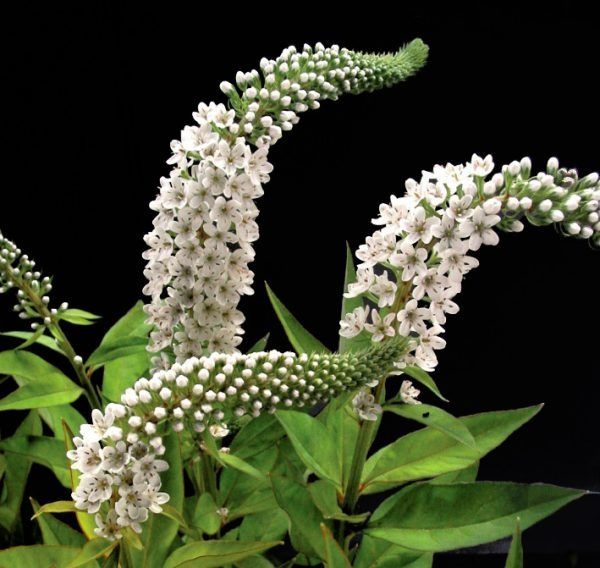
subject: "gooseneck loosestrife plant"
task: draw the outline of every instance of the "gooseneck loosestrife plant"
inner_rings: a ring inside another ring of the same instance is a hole
[[[19,388],[0,401],[0,410],[31,410],[13,437],[0,441],[6,464],[0,523],[9,532],[17,531],[26,475],[32,461],[49,467],[72,493],[72,500],[33,506],[45,546],[15,547],[0,553],[0,560],[72,566],[101,562],[103,566],[224,566],[255,567],[304,565],[349,566],[432,566],[434,553],[486,543],[515,534],[513,548],[520,546],[520,532],[586,492],[561,487],[476,481],[478,461],[538,412],[538,407],[455,418],[443,409],[422,402],[412,380],[444,399],[429,373],[435,369],[447,317],[460,311],[456,301],[464,276],[479,264],[474,255],[483,245],[497,245],[500,231],[521,232],[525,220],[535,225],[555,225],[565,234],[600,245],[598,174],[581,177],[551,157],[544,171],[534,174],[528,157],[504,166],[495,174],[492,156],[476,156],[463,165],[437,165],[418,180],[407,179],[405,194],[380,205],[374,231],[356,251],[357,267],[348,253],[338,353],[331,353],[297,321],[270,289],[269,297],[295,351],[265,351],[266,337],[246,353],[240,351],[245,317],[238,306],[242,296],[253,293],[253,244],[259,237],[257,202],[273,168],[268,159],[269,148],[298,123],[300,114],[326,100],[391,86],[413,75],[425,62],[428,48],[417,39],[395,54],[370,55],[333,47],[288,48],[275,60],[262,59],[259,71],[238,72],[235,84],[220,84],[229,104],[200,104],[193,120],[171,144],[173,168],[150,207],[157,213],[144,252],[147,305],[138,304],[111,328],[96,351],[85,361],[75,352],[60,323],[89,324],[97,317],[83,310],[50,307],[51,283],[13,243],[0,235],[0,292],[17,289],[16,313],[33,321],[30,332],[7,332],[25,343],[0,354],[0,372],[13,376]],[[369,455],[383,411],[392,412],[426,426]],[[80,386],[29,349],[44,346],[67,357]],[[361,496],[400,488],[370,513],[357,506]],[[72,403],[84,393],[92,409],[92,424],[85,424]],[[83,535],[51,514],[75,512]],[[99,387],[94,374],[103,369],[103,385]],[[64,443],[71,473],[64,472]],[[54,435],[43,436],[40,418]]]

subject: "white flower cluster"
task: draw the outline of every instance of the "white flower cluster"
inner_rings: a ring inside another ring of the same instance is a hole
[[[121,529],[128,526],[139,532],[150,511],[157,513],[168,499],[168,495],[161,491],[160,473],[168,468],[167,462],[159,458],[165,451],[162,435],[167,423],[177,432],[204,433],[216,438],[227,436],[232,422],[247,414],[256,417],[265,412],[273,412],[278,408],[309,407],[362,385],[373,386],[382,378],[396,370],[394,365],[406,349],[406,340],[399,338],[358,353],[297,355],[291,352],[259,352],[246,355],[216,353],[198,358],[193,357],[168,369],[156,371],[150,379],[141,378],[121,396],[121,404],[109,404],[104,414],[99,410],[92,411],[92,423],[80,427],[80,436],[74,439],[75,449],[67,453],[73,468],[81,472],[79,483],[72,496],[77,508],[96,514],[97,534],[107,538],[119,538]]]
[[[42,277],[41,272],[35,270],[36,263],[21,251],[16,244],[3,236],[0,231],[0,294],[4,293],[13,288],[17,288],[17,302],[13,308],[23,320],[38,319],[48,326],[56,316],[67,309],[68,305],[64,303],[58,308],[49,308],[50,299],[48,294],[52,289],[51,279],[47,277]],[[31,329],[37,329],[39,325],[38,320],[31,323]]]
[[[220,89],[229,97],[230,109],[222,104],[200,104],[193,116],[197,124],[183,128],[181,139],[171,142],[173,156],[167,161],[175,166],[168,178],[161,179],[160,192],[150,207],[157,212],[152,231],[144,237],[149,248],[143,255],[147,262],[145,273],[148,282],[143,292],[152,298],[146,309],[152,327],[150,350],[160,352],[173,348],[177,361],[215,351],[234,353],[241,340],[244,315],[237,309],[241,296],[252,294],[253,274],[248,265],[254,258],[253,244],[259,237],[255,199],[263,194],[262,184],[268,181],[272,167],[268,160],[269,147],[296,124],[304,111],[319,108],[320,100],[336,99],[343,93],[359,93],[394,84],[413,74],[423,65],[427,55],[427,47],[417,39],[396,54],[373,55],[354,52],[334,46],[327,48],[320,44],[313,48],[306,46],[301,50],[289,46],[276,60],[262,59],[259,71],[238,72],[236,78],[237,88],[224,81]],[[163,357],[163,366],[168,363],[168,357]]]
[[[454,299],[461,289],[462,278],[479,263],[471,254],[483,245],[497,245],[499,238],[496,229],[521,232],[523,216],[535,225],[559,224],[565,234],[591,240],[600,246],[600,188],[596,172],[580,179],[575,170],[560,169],[555,158],[549,160],[546,171],[531,177],[531,161],[527,158],[513,162],[487,180],[494,166],[491,156],[481,157],[473,155],[472,160],[464,165],[435,165],[432,172],[424,171],[420,181],[407,180],[405,197],[392,196],[390,203],[380,205],[380,215],[372,222],[380,227],[359,248],[356,255],[361,262],[358,266],[356,281],[348,286],[346,297],[364,297],[366,305],[348,313],[340,323],[340,335],[350,338],[362,333],[369,334],[375,343],[397,335],[409,339],[411,347],[398,366],[414,364],[429,372],[437,365],[436,351],[445,347],[446,341],[441,337],[448,314],[456,314],[459,308]]]

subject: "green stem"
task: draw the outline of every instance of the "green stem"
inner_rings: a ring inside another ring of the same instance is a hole
[[[203,451],[202,454],[202,471],[204,480],[204,484],[205,490],[209,492],[213,497],[216,503],[217,501],[218,493],[216,479],[216,475],[212,459],[207,452]]]
[[[365,421],[361,422],[359,433],[356,441],[348,480],[345,488],[342,506],[343,510],[349,513],[353,513],[357,502],[360,490],[360,482],[362,475],[368,452],[371,446],[379,419],[375,421]],[[385,379],[382,379],[377,386],[374,394],[376,403],[380,404],[384,391]],[[345,547],[345,521],[341,521],[338,530],[338,541],[341,547]]]

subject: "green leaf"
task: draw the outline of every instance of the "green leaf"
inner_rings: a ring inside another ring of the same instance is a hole
[[[57,345],[55,339],[46,335],[38,335],[38,332],[24,331],[6,331],[0,334],[6,337],[13,337],[17,339],[24,339],[26,343],[22,343],[17,349],[22,349],[34,343],[36,343],[63,355],[64,354],[61,348]]]
[[[339,341],[338,351],[342,353],[358,351],[368,348],[371,343],[371,337],[364,331],[354,337],[348,338],[340,336]],[[346,253],[345,276],[343,288],[343,293],[346,293],[350,283],[356,282],[356,272],[354,264],[352,252],[348,243],[346,243]],[[364,303],[362,297],[348,298],[342,296],[341,319],[356,308],[363,307]]]
[[[76,568],[85,565],[94,560],[104,555],[109,553],[118,545],[118,541],[112,541],[102,538],[94,538],[86,543],[79,555],[68,564],[66,568]]]
[[[287,514],[291,522],[290,533],[295,548],[308,556],[318,556],[324,560],[326,556],[324,544],[322,539],[320,526],[323,520],[321,513],[314,503],[305,486],[291,479],[274,475],[271,478],[274,495],[278,504]]]
[[[77,510],[73,501],[69,500],[60,500],[62,501],[57,501],[46,504],[38,508],[32,518],[37,518],[43,514],[48,513],[57,513],[76,512]]]
[[[441,393],[434,380],[427,372],[418,367],[414,366],[407,366],[403,369],[403,373],[409,376],[420,383],[427,388],[442,400],[446,402],[449,402]]]
[[[279,320],[283,327],[288,339],[295,350],[299,353],[327,353],[329,351],[321,342],[308,332],[281,302],[266,283],[265,284],[268,296]]]
[[[511,544],[505,566],[505,568],[523,568],[523,551],[521,537],[520,517],[517,517],[516,523]]]
[[[266,481],[266,477],[264,473],[237,456],[233,454],[228,454],[217,450],[213,451],[207,446],[207,450],[214,459],[226,467],[231,467],[238,470],[259,480]]]
[[[414,405],[406,404],[384,405],[384,410],[389,411],[401,416],[418,422],[425,425],[441,431],[452,437],[463,444],[471,447],[475,446],[475,441],[472,435],[466,426],[457,418],[442,409],[431,405],[423,404]]]
[[[479,468],[479,461],[477,461],[464,469],[450,472],[436,477],[427,482],[431,484],[442,484],[459,483],[476,481]]]
[[[20,510],[24,492],[31,466],[31,461],[26,457],[16,454],[7,454],[5,457],[5,473],[3,485],[2,501],[0,503],[0,524],[9,532],[14,532],[17,524],[20,518]],[[37,412],[31,411],[15,431],[14,436],[42,435],[42,425]]]
[[[64,443],[59,439],[54,437],[38,436],[15,436],[0,441],[0,449],[5,452],[25,457],[52,470],[61,484],[65,487],[70,488],[71,484],[70,470],[65,452]]]
[[[109,329],[102,340],[101,345],[113,342],[125,337],[136,336],[138,337],[147,336],[151,328],[145,321],[148,317],[143,310],[143,302],[139,301]]]
[[[34,545],[29,546],[19,546],[0,551],[0,566],[5,567],[11,566],[18,567],[25,567],[48,568],[63,567],[69,564],[81,551],[82,549],[64,546]]]
[[[102,389],[104,396],[112,401],[119,401],[121,395],[127,388],[132,386],[135,381],[146,374],[149,368],[149,355],[146,351],[142,352],[109,362],[104,365]]]
[[[528,485],[524,484],[492,482],[474,482],[470,483],[443,485],[416,484],[386,499],[373,514],[366,533],[402,546],[416,550],[437,552],[479,545],[507,537],[513,533],[516,518],[520,517],[523,528],[527,528],[574,500],[584,495],[585,491],[541,484]]]
[[[296,452],[307,468],[319,476],[332,482],[341,490],[342,480],[339,453],[334,440],[327,428],[317,419],[307,414],[295,411],[286,410],[276,412],[276,416],[286,432]]]
[[[362,523],[370,516],[369,512],[358,514],[350,515],[343,512],[338,502],[338,498],[336,490],[332,484],[325,480],[319,480],[308,485],[308,489],[313,501],[320,511],[325,519],[343,520],[352,523]]]
[[[162,510],[162,514],[177,522],[179,525],[185,529],[189,529],[186,521],[182,514],[173,507],[167,503],[161,506]]]
[[[285,433],[275,416],[276,415],[264,413],[249,422],[237,433],[230,446],[232,454],[233,453],[242,459],[246,459],[259,453],[272,446],[279,440],[284,437]]]
[[[91,325],[96,322],[93,320],[101,319],[101,316],[96,315],[84,310],[73,308],[64,311],[59,314],[59,319],[77,325]]]
[[[248,351],[248,353],[260,352],[265,350],[267,345],[270,334],[271,333],[267,333],[267,334],[257,341]]]
[[[177,535],[179,526],[178,522],[159,514],[150,513],[141,536],[143,547],[142,552],[131,548],[130,552],[135,565],[147,568],[163,568],[172,543]],[[184,492],[183,469],[181,458],[179,437],[174,432],[164,438],[166,449],[163,459],[169,463],[169,469],[161,475],[162,485],[161,490],[170,494],[169,505],[182,514]]]
[[[194,512],[192,522],[194,526],[199,528],[205,533],[209,535],[213,535],[217,533],[221,526],[221,518],[217,511],[218,507],[213,497],[210,493],[206,492],[201,494],[197,502]]]
[[[84,535],[75,530],[67,524],[61,521],[49,513],[36,517],[42,536],[44,544],[51,545],[60,545],[71,546],[81,548],[86,542]],[[39,511],[40,507],[38,503],[30,497],[30,501],[35,514]]]
[[[275,541],[283,539],[287,532],[289,520],[287,514],[281,509],[277,508],[246,516],[243,520],[239,528],[239,539],[245,541],[258,541],[262,540],[269,541]]]
[[[146,347],[148,343],[148,338],[144,336],[128,336],[100,345],[90,356],[86,363],[87,366],[96,367],[117,359],[121,359],[128,356],[146,352]]]
[[[391,543],[387,541],[372,537],[368,535],[363,535],[359,549],[354,562],[354,568],[431,568],[433,563],[433,555],[428,553],[413,551],[407,549]]]
[[[236,568],[276,568],[273,564],[263,556],[257,556],[252,556],[241,560],[235,563]]]
[[[262,552],[282,543],[280,542],[268,542],[264,541],[254,542],[232,541],[197,541],[177,549],[170,555],[163,568],[177,568],[201,566],[203,568],[215,568],[227,565]]]
[[[490,412],[459,418],[472,434],[476,442],[475,448],[463,445],[453,438],[438,430],[428,427],[404,436],[373,454],[365,465],[361,482],[363,494],[376,493],[410,481],[434,477],[447,473],[464,469],[480,459],[503,442],[512,433],[538,413],[542,405],[515,410]]]
[[[29,352],[20,350],[0,351],[0,373],[18,377],[22,386],[8,395],[0,401],[0,411],[9,410],[18,410],[60,405],[74,401],[83,393],[82,389],[76,385],[56,368],[39,357]]]
[[[326,564],[327,568],[353,568],[343,551],[333,537],[330,531],[325,524],[320,524],[324,543]]]

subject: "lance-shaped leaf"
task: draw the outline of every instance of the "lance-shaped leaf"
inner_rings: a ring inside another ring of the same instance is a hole
[[[307,414],[295,411],[277,411],[276,416],[286,432],[298,455],[307,467],[321,478],[329,480],[341,489],[342,483],[340,461],[337,447],[330,431],[317,419]]]
[[[65,354],[58,346],[55,339],[49,336],[41,334],[40,336],[37,332],[11,331],[0,333],[0,335],[24,340],[26,342],[20,345],[18,349],[23,349],[24,347],[33,343],[39,344],[63,355]]]
[[[517,518],[512,540],[505,566],[505,568],[523,568],[523,552],[521,534],[521,527],[520,518]]]
[[[464,445],[441,431],[428,427],[404,436],[373,454],[366,462],[361,483],[363,493],[373,493],[385,490],[410,481],[429,478],[464,469],[477,461],[490,451],[498,446],[513,432],[533,417],[541,409],[541,405],[521,409],[477,414],[461,418],[461,421],[474,437],[476,444],[475,448]]]
[[[92,367],[96,367],[117,359],[121,359],[133,355],[146,352],[146,347],[149,340],[144,336],[128,336],[100,345],[90,356],[85,365]]]
[[[265,335],[256,342],[248,351],[248,353],[263,351],[266,349],[270,333],[268,333]]]
[[[20,546],[9,548],[0,552],[0,566],[5,567],[11,566],[15,567],[62,567],[66,566],[81,553],[81,549],[73,547],[50,545],[32,545],[30,546]]]
[[[78,547],[82,547],[86,543],[86,539],[84,535],[77,531],[67,524],[61,521],[49,513],[36,516],[36,519],[40,528],[44,544],[51,545],[60,545]],[[40,507],[38,503],[30,497],[30,501],[35,514],[39,511]]]
[[[112,541],[102,538],[94,538],[86,543],[81,551],[65,568],[77,568],[83,566],[89,566],[89,563],[109,553],[118,545],[118,541]]]
[[[0,450],[27,458],[33,462],[47,467],[52,470],[61,484],[65,487],[70,488],[71,484],[70,473],[65,452],[64,444],[60,439],[51,437],[41,436],[14,436],[0,442]]]
[[[267,284],[265,284],[269,298],[279,320],[282,325],[289,340],[296,352],[301,353],[317,353],[321,352],[325,353],[330,352],[322,343],[306,330],[276,296]]]
[[[230,446],[231,452],[243,459],[249,458],[259,453],[272,446],[279,440],[284,437],[285,433],[275,415],[262,413],[259,417],[254,419],[249,422],[237,433]]]
[[[335,487],[329,482],[325,480],[319,480],[308,485],[309,492],[315,504],[319,509],[325,519],[333,519],[346,521],[350,523],[362,523],[370,516],[369,512],[351,515],[344,512],[341,508],[338,502],[338,496]]]
[[[192,524],[196,527],[200,528],[203,532],[209,535],[213,535],[217,533],[221,525],[221,518],[217,512],[218,507],[213,497],[210,493],[206,492],[200,495],[193,513]]]
[[[234,563],[245,558],[258,554],[280,544],[280,541],[273,542],[265,541],[253,542],[212,540],[210,541],[200,541],[191,543],[177,549],[171,554],[164,565],[164,568],[192,568],[198,566],[205,568],[216,568]]]
[[[408,419],[413,420],[425,425],[441,431],[463,444],[471,447],[475,446],[475,441],[472,435],[466,426],[457,418],[440,408],[426,404],[410,405],[412,404],[396,404],[384,406],[384,410],[394,413]]]
[[[9,533],[15,530],[19,517],[25,487],[31,466],[31,459],[18,454],[7,454],[5,457],[5,470],[4,479],[5,499],[0,506],[0,523]],[[16,430],[14,436],[42,435],[42,425],[37,412],[31,411]]]
[[[321,530],[325,548],[326,559],[326,564],[327,568],[352,568],[351,564],[343,551],[333,537],[332,533],[325,524],[321,524]]]
[[[60,319],[75,325],[91,325],[95,323],[95,320],[101,319],[101,317],[85,310],[75,308],[71,308],[64,311],[60,312],[59,317]]]
[[[246,516],[243,520],[239,528],[239,536],[240,540],[249,541],[257,541],[261,540],[272,541],[282,540],[287,533],[289,522],[287,514],[281,508],[277,508]]]
[[[290,535],[295,546],[299,551],[310,556],[316,556],[326,559],[325,548],[322,538],[320,525],[323,521],[322,514],[314,503],[306,487],[288,478],[272,475],[271,480],[275,497],[279,505],[287,514],[291,521]]]
[[[59,405],[72,402],[82,394],[82,389],[75,384],[58,369],[32,353],[20,350],[0,352],[0,373],[18,377],[20,385],[18,389],[0,400],[0,411],[7,410],[20,410]]]
[[[551,514],[570,502],[584,495],[586,491],[542,484],[531,485],[512,483],[490,482],[474,482],[448,485],[416,484],[403,490],[384,501],[373,514],[366,531],[370,535],[415,550],[438,552],[473,546],[491,542],[510,536],[514,529],[516,518],[520,517],[522,527],[526,528]]]
[[[404,374],[405,374],[417,381],[427,388],[443,401],[448,402],[448,400],[442,395],[433,378],[425,371],[418,367],[414,366],[406,366],[403,370]]]
[[[433,554],[428,552],[420,552],[404,548],[390,542],[364,534],[362,539],[356,556],[354,560],[354,568],[431,568],[433,563]]]

